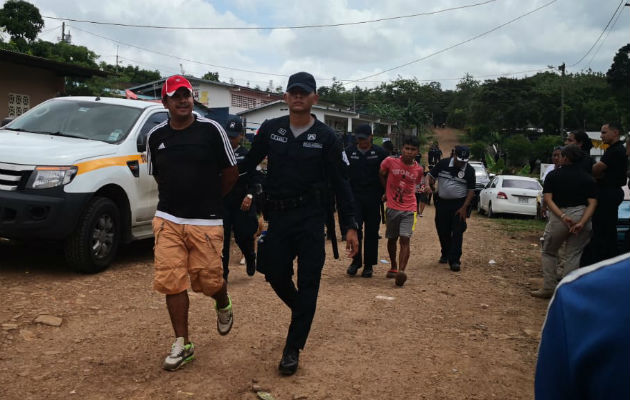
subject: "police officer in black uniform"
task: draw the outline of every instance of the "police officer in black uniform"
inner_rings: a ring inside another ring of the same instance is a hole
[[[240,171],[250,173],[264,157],[268,156],[268,167],[265,185],[266,200],[265,205],[269,223],[263,244],[259,242],[257,268],[264,271],[267,280],[281,300],[292,310],[291,321],[279,369],[282,374],[291,375],[297,371],[300,350],[304,348],[315,312],[322,267],[325,261],[325,238],[324,227],[329,207],[328,201],[332,193],[336,196],[341,224],[347,228],[346,245],[350,258],[355,255],[358,247],[357,232],[351,189],[346,176],[347,161],[342,145],[331,128],[316,119],[310,112],[317,99],[315,78],[310,74],[303,71],[290,76],[284,99],[289,109],[289,116],[268,120],[263,123],[254,139],[252,147],[239,167]],[[292,279],[294,259],[297,255],[297,289]]]
[[[227,281],[229,272],[230,238],[233,229],[235,241],[245,257],[247,275],[252,276],[255,272],[255,266],[254,235],[258,228],[258,221],[254,199],[254,195],[261,191],[260,175],[255,172],[240,176],[233,188],[224,198],[224,211],[223,220],[224,234],[223,257],[223,276]],[[229,117],[225,129],[231,143],[237,162],[242,161],[247,153],[247,149],[240,145],[243,138],[243,127],[240,117]]]
[[[350,163],[349,172],[350,182],[355,201],[355,209],[357,214],[359,249],[347,271],[347,275],[354,276],[363,265],[362,277],[372,277],[373,267],[377,262],[378,252],[378,242],[380,219],[380,206],[383,193],[383,189],[379,179],[379,171],[381,162],[388,156],[385,150],[372,144],[372,130],[369,124],[362,124],[357,127],[354,133],[358,143],[349,147],[345,151]],[[362,229],[365,224],[365,235]]]

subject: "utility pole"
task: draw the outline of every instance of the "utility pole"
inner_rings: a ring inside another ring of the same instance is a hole
[[[115,71],[118,72],[119,59],[118,50],[119,52],[119,47],[117,44],[116,57]]]
[[[564,81],[565,71],[566,67],[564,62],[563,64],[558,67],[558,70],[562,71],[561,72],[561,103],[560,124],[560,135],[564,140]]]

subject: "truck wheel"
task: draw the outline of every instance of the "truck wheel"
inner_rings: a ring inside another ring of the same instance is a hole
[[[120,215],[118,208],[112,200],[102,197],[95,197],[91,201],[80,218],[76,229],[66,241],[65,246],[65,256],[68,263],[75,271],[83,273],[97,273],[108,267],[116,255],[121,238]]]

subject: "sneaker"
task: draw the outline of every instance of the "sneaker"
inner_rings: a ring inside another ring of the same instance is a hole
[[[530,292],[530,295],[534,297],[545,299],[549,299],[553,296],[554,291],[550,289],[538,289],[538,290]]]
[[[458,262],[454,262],[450,264],[450,267],[451,271],[455,272],[459,272],[461,268],[461,264]]]
[[[170,354],[166,357],[163,363],[163,369],[170,371],[174,371],[190,361],[194,360],[194,346],[192,342],[188,344],[184,344],[184,337],[178,337],[173,345],[172,345]]]
[[[441,256],[438,262],[442,264],[446,264],[448,262],[448,258],[445,256]]]
[[[391,269],[387,272],[386,277],[387,278],[395,278],[398,272],[398,270],[396,269]]]
[[[373,274],[373,266],[371,265],[365,265],[362,272],[361,276],[367,278],[371,278]]]
[[[403,271],[398,271],[396,275],[395,276],[395,284],[400,287],[402,287],[406,281],[407,280],[407,276],[405,272]]]
[[[217,329],[220,335],[227,335],[230,331],[232,327],[233,323],[233,315],[231,299],[228,294],[228,298],[229,304],[225,308],[219,309],[215,302],[215,307],[217,314]]]
[[[348,267],[347,271],[346,271],[349,276],[353,276],[356,275],[357,272],[360,267],[359,265],[353,263]]]

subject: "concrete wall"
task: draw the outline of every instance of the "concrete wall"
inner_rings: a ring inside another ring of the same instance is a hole
[[[28,108],[32,108],[41,102],[60,95],[64,89],[64,78],[51,71],[44,70],[32,67],[3,62],[0,62],[0,119],[9,116],[9,94],[26,95],[29,99]]]

